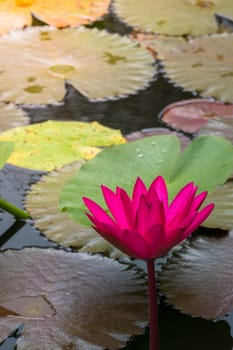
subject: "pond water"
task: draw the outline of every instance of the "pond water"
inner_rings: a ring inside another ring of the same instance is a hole
[[[67,86],[67,94],[63,105],[57,106],[48,106],[47,108],[27,109],[31,119],[32,124],[50,119],[57,120],[97,121],[104,125],[121,130],[123,134],[127,134],[144,129],[150,129],[164,126],[158,118],[159,114],[164,107],[173,102],[194,97],[192,93],[185,93],[180,89],[174,87],[162,77],[158,75],[157,79],[145,90],[133,96],[117,100],[104,102],[90,102],[83,96],[71,87]],[[162,298],[160,308],[160,336],[161,350],[177,349],[182,350],[231,350],[233,346],[233,314],[216,321],[209,321],[199,318],[193,318],[183,314],[166,305]],[[9,214],[0,213],[0,249],[4,250],[9,248],[20,249],[26,246],[46,247],[57,246],[50,242],[33,227],[33,222],[22,223],[17,221]],[[7,164],[0,174],[0,187],[2,196],[16,205],[22,206],[23,195],[29,184],[36,181],[42,173],[33,171],[24,170]],[[97,24],[104,26],[110,31],[115,31],[126,34],[128,29],[121,24],[112,16],[108,16],[105,21]],[[126,349],[144,350],[148,349],[148,333],[146,329],[145,335],[137,337]],[[20,333],[19,329],[0,346],[0,350],[10,350],[15,349],[16,339]]]

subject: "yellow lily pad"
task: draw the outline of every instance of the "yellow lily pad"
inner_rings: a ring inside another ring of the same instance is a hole
[[[66,80],[84,95],[93,100],[102,100],[110,98],[116,98],[133,94],[149,85],[155,74],[154,59],[147,51],[139,47],[127,38],[116,34],[112,34],[100,30],[81,27],[77,29],[71,28],[60,30],[50,27],[33,27],[26,30],[14,31],[0,38],[0,49],[1,53],[0,60],[0,100],[26,104],[41,104],[56,103],[64,99]]]
[[[65,2],[60,0],[47,0],[46,2],[42,0],[5,0],[0,2],[0,34],[6,33],[15,28],[20,28],[31,25],[32,21],[31,13],[33,14],[44,22],[50,25],[59,27],[76,26],[89,23],[93,21],[107,13],[110,0],[66,0]]]
[[[194,91],[205,97],[213,97],[223,101],[233,103],[233,97],[232,91],[233,79],[232,51],[233,41],[233,33],[223,33],[210,36],[200,37],[184,43],[169,50],[163,51],[164,57],[163,63],[164,67],[164,72],[169,79],[174,83],[182,87],[186,90]]]
[[[0,141],[11,141],[15,143],[15,148],[8,161],[9,163],[23,167],[38,170],[50,170],[61,167],[65,164],[70,163],[76,160],[87,160],[92,158],[102,150],[98,147],[110,146],[116,144],[124,143],[125,140],[120,131],[108,128],[101,125],[96,122],[89,123],[79,122],[69,122],[47,121],[48,122],[30,125],[25,127],[21,127],[10,130],[0,135]]]
[[[218,28],[217,22],[215,19],[215,14],[219,13],[229,18],[233,18],[233,8],[231,0],[224,0],[220,1],[214,0],[161,0],[147,0],[143,1],[121,0],[115,0],[113,4],[115,12],[120,18],[122,20],[131,26],[140,29],[145,32],[152,32],[169,35],[198,35],[217,32]]]

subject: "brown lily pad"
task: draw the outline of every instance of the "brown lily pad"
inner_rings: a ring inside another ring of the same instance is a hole
[[[45,249],[30,248],[19,251],[7,251],[0,254],[0,262],[1,266],[0,275],[1,286],[0,293],[0,340],[4,339],[12,330],[23,324],[24,328],[22,334],[17,343],[17,350],[43,350],[46,343],[46,349],[62,350],[66,349],[93,350],[107,349],[112,350],[123,346],[129,340],[130,336],[142,333],[147,320],[147,309],[146,284],[144,279],[136,270],[114,260],[99,256],[93,256],[82,253],[70,253],[53,249]]]
[[[111,34],[104,30],[91,29],[86,27],[58,29],[51,27],[44,26],[42,27],[29,27],[24,30],[13,31],[7,35],[0,37],[0,50],[2,54],[0,58],[0,100],[4,101],[30,105],[35,105],[62,102],[66,91],[65,82],[69,83],[82,94],[92,100],[102,100],[123,97],[137,92],[149,86],[156,73],[153,57],[145,50],[139,47],[126,37],[115,34]]]
[[[16,107],[15,105],[11,104],[0,103],[0,132],[6,131],[13,128],[20,126],[26,125],[29,123],[29,119],[27,115],[23,110]]]
[[[233,240],[233,232],[228,235],[219,235],[215,236],[207,235],[199,235],[195,238],[192,238],[180,251],[175,253],[164,267],[160,277],[160,284],[161,291],[166,294],[167,302],[179,310],[192,316],[199,316],[208,319],[217,319],[224,316],[233,309],[233,262],[232,258]]]
[[[59,209],[59,200],[61,192],[65,184],[78,172],[80,167],[85,162],[77,162],[67,165],[58,170],[53,171],[48,174],[41,177],[40,181],[32,185],[26,196],[25,203],[27,210],[34,221],[35,225],[48,239],[67,247],[71,247],[83,252],[94,253],[104,253],[111,257],[118,258],[124,256],[124,254],[106,241],[93,229],[89,227],[85,227],[72,220],[67,212],[61,212]]]
[[[205,97],[213,97],[224,102],[233,103],[232,88],[233,79],[232,58],[233,33],[223,33],[209,36],[199,37],[190,40],[163,52],[164,56],[163,62],[164,68],[164,73],[170,81],[186,90],[191,91]]]
[[[227,104],[220,101],[213,101],[206,99],[191,99],[177,102],[169,105],[160,113],[160,118],[166,123],[176,129],[185,131],[189,133],[196,133],[208,123],[212,118],[226,116],[233,116],[233,104]]]

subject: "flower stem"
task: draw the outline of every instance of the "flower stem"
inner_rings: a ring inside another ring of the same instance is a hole
[[[154,259],[148,259],[147,261],[148,281],[149,303],[149,308],[150,328],[149,332],[150,346],[150,350],[159,350],[159,333],[158,328],[159,330],[158,309],[157,298],[156,281],[154,263]]]
[[[29,218],[29,214],[23,210],[19,208],[8,202],[2,198],[0,198],[0,208],[1,208],[8,212],[14,216],[18,219],[27,219]]]

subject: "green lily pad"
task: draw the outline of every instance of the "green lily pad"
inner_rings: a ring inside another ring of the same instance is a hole
[[[8,159],[14,148],[14,143],[13,143],[9,141],[4,141],[6,142],[0,142],[0,169],[1,169]]]
[[[65,82],[69,82],[82,94],[93,100],[100,100],[123,97],[136,92],[147,87],[155,74],[154,60],[147,51],[138,47],[126,37],[104,31],[82,27],[78,28],[67,28],[60,30],[50,27],[32,27],[25,30],[14,31],[0,38],[0,50],[2,54],[0,58],[0,100],[31,105],[54,103],[61,101],[65,94]]]
[[[179,139],[174,136],[154,136],[122,145],[116,146],[105,150],[90,161],[83,165],[79,172],[65,185],[60,198],[60,206],[63,211],[67,210],[73,219],[83,224],[89,224],[88,220],[84,214],[85,210],[82,200],[83,196],[90,197],[105,207],[104,201],[100,189],[100,185],[104,184],[113,189],[117,186],[123,187],[130,193],[137,176],[141,177],[148,186],[157,175],[163,175],[168,184],[170,197],[171,198],[187,183],[191,181],[198,185],[200,191],[205,190],[212,191],[217,185],[225,182],[232,172],[233,168],[233,147],[228,141],[222,138],[214,136],[204,136],[197,138],[180,154],[180,150]]]
[[[68,213],[59,211],[59,202],[60,194],[64,186],[79,170],[84,161],[80,162],[76,162],[65,166],[58,170],[53,171],[48,174],[41,177],[40,181],[32,185],[25,198],[25,205],[30,215],[33,219],[36,227],[49,239],[61,244],[63,246],[75,248],[82,252],[95,253],[104,253],[113,258],[119,258],[125,255],[124,254],[106,241],[91,228],[82,226],[71,219]]]
[[[160,286],[161,291],[166,294],[167,302],[171,304],[181,311],[190,315],[203,317],[207,319],[216,319],[224,316],[233,309],[233,298],[232,294],[233,284],[233,262],[232,258],[233,240],[233,236],[231,232],[229,235],[219,235],[213,236],[209,235],[200,235],[191,239],[180,251],[173,254],[168,263],[164,266],[163,271],[159,274]]]
[[[233,19],[233,9],[231,0],[224,0],[220,1],[212,0],[211,1],[205,0],[188,1],[178,0],[174,1],[168,0],[147,0],[143,1],[121,0],[115,0],[113,4],[115,12],[120,18],[122,20],[131,26],[138,28],[145,32],[152,32],[169,35],[194,35],[192,36],[217,32],[218,28],[218,25],[215,19],[215,14],[219,13]]]
[[[213,97],[222,101],[232,103],[233,101],[232,89],[233,79],[232,56],[233,33],[224,33],[210,36],[201,37],[190,40],[167,51],[163,61],[165,75],[174,83],[182,87],[186,90],[194,91],[205,97]]]
[[[173,103],[169,105],[160,113],[160,117],[163,121],[171,126],[176,129],[182,130],[189,133],[195,133],[199,131],[203,128],[203,132],[197,133],[200,134],[206,133],[213,134],[207,131],[208,127],[208,121],[211,125],[216,122],[210,121],[218,116],[220,117],[227,116],[233,116],[233,104],[228,104],[218,101],[213,101],[206,99],[190,99]],[[217,132],[218,128],[216,124],[215,134],[226,137],[224,135]],[[207,126],[207,129],[204,127]],[[231,131],[233,136],[232,129]]]
[[[0,135],[0,141],[13,141],[15,145],[14,151],[11,155],[8,162],[14,165],[37,170],[51,170],[72,162],[76,160],[90,159],[101,151],[99,147],[112,146],[113,144],[124,143],[125,140],[119,131],[105,127],[95,122],[90,123],[78,122],[67,122],[47,121],[47,122],[30,125],[25,127],[21,127],[10,130]]]
[[[146,283],[144,277],[135,269],[111,259],[100,256],[81,253],[73,253],[52,249],[45,249],[30,248],[18,251],[9,250],[0,254],[0,281],[1,286],[0,293],[0,342],[13,330],[23,323],[23,331],[17,342],[17,350],[40,350],[45,348],[58,350],[71,349],[89,349],[98,350],[109,349],[113,350],[123,347],[132,335],[143,333],[148,318],[147,309]]]

